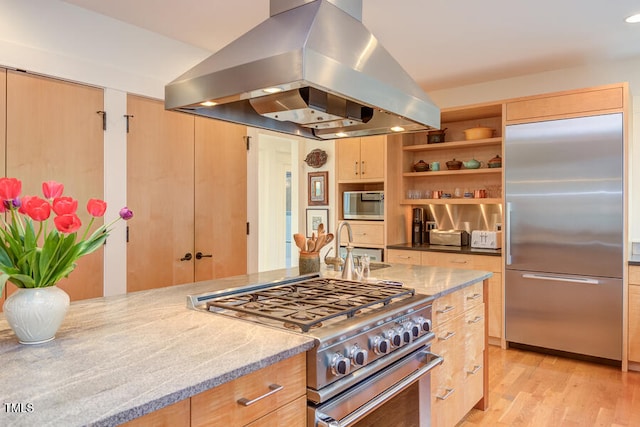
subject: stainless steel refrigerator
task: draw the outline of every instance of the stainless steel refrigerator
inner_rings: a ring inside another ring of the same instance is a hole
[[[505,337],[509,342],[614,360],[622,360],[622,301],[624,204],[623,199],[623,116],[619,113],[505,126],[505,194],[506,198],[505,221]]]

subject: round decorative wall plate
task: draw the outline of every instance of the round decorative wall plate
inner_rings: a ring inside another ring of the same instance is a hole
[[[314,168],[318,168],[322,166],[326,163],[328,157],[326,151],[319,149],[314,149],[306,156],[305,161],[309,166]]]

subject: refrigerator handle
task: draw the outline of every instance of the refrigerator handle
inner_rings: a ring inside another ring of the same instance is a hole
[[[572,278],[557,276],[548,275],[540,274],[523,274],[522,276],[523,278],[540,280],[546,280],[568,282],[574,283],[593,284],[599,284],[599,281],[597,279],[583,278]]]
[[[505,238],[506,260],[506,265],[512,265],[511,246],[511,231],[510,233],[511,225],[511,217],[512,203],[507,201],[506,206],[505,219],[506,224],[505,231]]]

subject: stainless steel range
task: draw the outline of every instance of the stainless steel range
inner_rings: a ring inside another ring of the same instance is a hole
[[[350,426],[370,415],[407,388],[420,383],[419,426],[429,425],[429,371],[442,362],[442,358],[429,352],[430,344],[434,337],[431,327],[431,297],[421,295],[399,283],[390,282],[370,283],[308,275],[275,282],[191,296],[187,300],[190,308],[208,311],[310,335],[316,340],[316,346],[307,352],[307,376],[308,426]]]

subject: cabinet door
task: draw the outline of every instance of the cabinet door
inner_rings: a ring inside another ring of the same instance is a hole
[[[151,426],[156,427],[190,427],[190,399],[188,398],[183,400],[125,423],[121,427],[147,427]]]
[[[127,112],[131,115],[127,145],[127,197],[129,207],[135,211],[135,221],[128,222],[129,236],[127,266],[127,288],[129,292],[191,282],[194,278],[194,260],[181,260],[189,252],[193,258],[194,238],[194,136],[194,117],[186,114],[166,111],[162,102],[129,95],[127,102]]]
[[[64,193],[79,201],[78,215],[83,224],[88,224],[90,217],[84,208],[89,198],[103,198],[104,179],[103,136],[102,116],[96,112],[104,109],[103,90],[96,88],[15,71],[7,71],[6,79],[6,176],[19,178],[23,184],[23,194],[42,195],[41,182],[54,180],[65,184]],[[78,260],[76,269],[69,277],[62,280],[60,285],[74,300],[103,296],[103,249],[98,250]],[[16,288],[12,285],[8,285],[8,292]]]
[[[6,131],[6,122],[4,118],[6,117],[6,70],[1,68],[0,69],[0,175],[5,177],[5,172],[4,167],[5,163]],[[6,287],[0,293],[0,311],[2,311],[2,305],[3,305],[6,293]]]
[[[361,179],[374,180],[372,179],[381,180],[384,178],[384,167],[385,149],[386,136],[377,136],[365,137],[361,138],[360,151],[360,165]]]
[[[337,141],[337,174],[338,180],[349,180],[360,179],[360,144],[361,138],[345,138]]]
[[[195,117],[195,252],[206,256],[195,260],[195,280],[199,281],[241,274],[245,274],[247,269],[247,235],[246,230],[247,214],[247,172],[246,127],[206,118]]]

